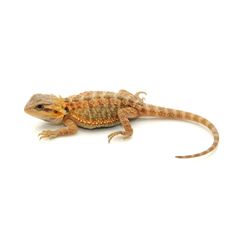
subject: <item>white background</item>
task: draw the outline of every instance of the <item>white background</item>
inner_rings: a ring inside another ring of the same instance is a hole
[[[25,1],[2,0],[0,4],[0,93],[1,109],[0,122],[1,126],[0,181],[0,236],[17,235],[31,236],[44,235],[79,235],[83,236],[92,235],[182,235],[236,235],[236,196],[235,191],[236,169],[235,136],[235,87],[233,83],[236,77],[236,13],[235,1],[209,1],[133,1],[129,0],[109,1]],[[200,114],[213,122],[219,130],[221,139],[219,148],[211,156],[182,161],[173,157],[177,155],[191,154],[206,149],[212,142],[212,137],[205,129],[189,123],[173,121],[147,120],[138,120],[133,122],[134,134],[131,139],[124,141],[117,138],[108,146],[107,135],[120,127],[90,131],[81,129],[75,136],[48,141],[38,141],[37,133],[46,128],[57,128],[24,114],[23,107],[33,93],[51,93],[64,96],[72,95],[88,90],[106,90],[117,91],[124,88],[132,92],[143,90],[147,92],[146,102],[185,110]]]

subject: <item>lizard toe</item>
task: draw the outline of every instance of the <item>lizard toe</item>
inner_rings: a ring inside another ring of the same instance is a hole
[[[136,93],[135,92],[135,96],[139,98],[143,103],[145,99],[144,97],[141,97],[138,95],[143,94],[146,96],[148,94],[146,92],[140,91]]]
[[[114,132],[108,135],[108,141],[110,144],[111,139],[118,135],[124,135],[124,132],[122,131],[116,131],[118,132]]]
[[[39,133],[38,137],[39,135],[40,140],[46,138],[51,139],[57,137],[57,135],[56,131],[49,130],[45,130],[43,131],[40,133]]]
[[[114,132],[108,135],[108,141],[110,144],[111,139],[118,135],[122,135],[123,138],[128,138],[132,135],[132,131],[131,133],[127,133],[126,131],[116,131],[118,132]]]

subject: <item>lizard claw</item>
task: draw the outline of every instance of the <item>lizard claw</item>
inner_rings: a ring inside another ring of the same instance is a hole
[[[146,96],[148,94],[146,92],[140,91],[136,93],[135,92],[135,96],[139,98],[139,100],[140,98],[142,102],[146,99],[142,97],[142,98],[138,95],[143,94]]]
[[[40,140],[44,138],[52,139],[53,138],[57,137],[57,132],[55,131],[49,130],[45,130],[40,133],[38,135],[40,139]]]

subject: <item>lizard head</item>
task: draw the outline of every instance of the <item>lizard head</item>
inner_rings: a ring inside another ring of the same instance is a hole
[[[66,110],[66,106],[63,99],[59,97],[53,96],[55,95],[40,94],[36,94],[31,97],[31,98],[27,103],[24,109],[26,113],[42,120],[57,124],[61,123],[63,119],[67,112]]]

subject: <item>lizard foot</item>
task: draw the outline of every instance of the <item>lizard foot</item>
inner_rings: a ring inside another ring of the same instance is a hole
[[[145,99],[146,98],[138,96],[141,94],[144,94],[146,97],[147,93],[146,92],[140,91],[136,93],[135,92],[135,96],[139,98],[139,100],[140,98],[143,103]]]
[[[131,136],[132,135],[128,134],[124,131],[116,131],[118,132],[114,132],[108,135],[108,141],[110,144],[111,139],[118,135],[122,135],[124,137],[122,138],[127,138]]]
[[[45,130],[41,132],[41,134],[40,132],[38,136],[40,137],[40,140],[44,138],[50,138],[48,139],[56,138],[58,135],[56,131],[49,130]]]

